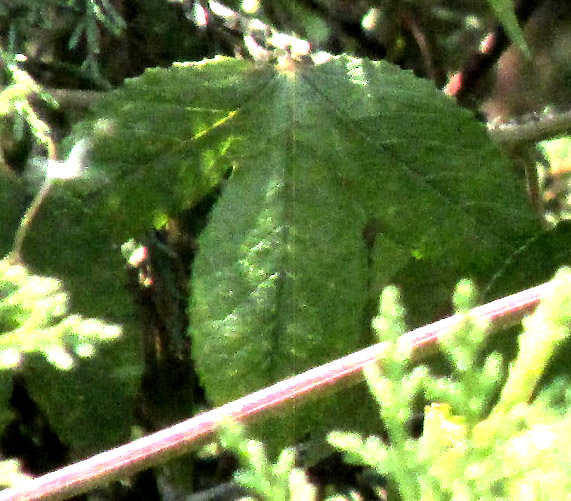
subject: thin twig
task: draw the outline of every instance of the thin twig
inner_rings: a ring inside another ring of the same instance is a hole
[[[415,41],[421,55],[427,77],[434,82],[437,86],[441,86],[445,78],[444,71],[436,65],[435,61],[434,52],[431,42],[422,27],[422,19],[417,11],[407,8],[402,11],[401,17],[406,24],[408,29]]]
[[[533,143],[544,140],[567,134],[571,134],[571,110],[561,113],[552,113],[541,116],[536,120],[526,122],[519,124],[491,124],[488,128],[488,132],[494,141],[507,146],[529,143]]]
[[[53,180],[46,176],[37,194],[21,219],[14,238],[14,243],[8,259],[14,263],[22,263],[21,253],[24,240],[26,235],[33,220],[50,191],[52,186]],[[50,160],[57,160],[57,148],[54,141],[48,138],[48,156]]]
[[[94,487],[126,476],[184,454],[204,441],[212,439],[222,420],[248,421],[297,398],[305,398],[327,389],[339,389],[339,382],[352,383],[362,380],[362,370],[366,365],[377,362],[387,348],[387,343],[380,343],[285,380],[178,424],[90,458],[39,477],[21,485],[0,492],[0,501],[63,499],[86,492]],[[473,319],[489,323],[491,330],[514,325],[537,306],[541,298],[551,287],[551,283],[546,283],[473,309],[470,313]],[[435,349],[439,340],[455,329],[465,316],[454,315],[447,318],[409,332],[401,337],[399,342],[412,348],[414,357],[419,357]]]
[[[21,219],[14,238],[14,244],[8,259],[14,264],[22,262],[21,253],[23,242],[33,219],[38,212],[43,202],[46,198],[52,186],[52,180],[47,178],[43,182],[37,194]]]

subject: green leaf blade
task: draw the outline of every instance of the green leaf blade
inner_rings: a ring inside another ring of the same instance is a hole
[[[300,68],[296,73],[279,73],[261,90],[258,100],[239,107],[246,127],[231,156],[236,168],[200,240],[200,251],[193,265],[193,290],[190,309],[193,356],[210,400],[220,404],[357,349],[373,341],[369,330],[371,298],[392,281],[408,286],[408,300],[420,293],[430,312],[448,294],[459,273],[489,274],[489,266],[500,255],[506,256],[538,227],[526,205],[523,187],[513,180],[483,128],[431,85],[390,65],[341,56],[322,66]],[[332,413],[338,427],[359,406],[368,406],[345,395],[314,407],[311,417],[297,415],[281,424],[301,436],[320,420],[323,426]],[[424,285],[438,280],[441,289],[427,300]],[[498,187],[497,201],[492,199],[488,186]],[[422,309],[417,322],[428,320]]]
[[[92,117],[76,126],[70,144],[83,137],[95,138],[92,156],[93,168],[105,181],[99,191],[98,207],[101,214],[113,223],[113,230],[119,238],[127,239],[151,227],[158,216],[175,213],[185,208],[191,207],[212,190],[233,166],[226,159],[237,138],[227,128],[240,129],[240,105],[256,97],[259,88],[268,77],[268,68],[253,68],[246,62],[220,57],[206,63],[179,63],[167,69],[161,68],[147,70],[142,76],[126,81],[123,87],[105,96],[95,107]]]
[[[325,362],[328,358],[317,342],[326,325],[345,331],[348,337],[361,331],[360,301],[353,302],[354,315],[343,315],[335,310],[339,293],[351,298],[366,290],[364,244],[360,253],[349,255],[346,239],[353,241],[361,236],[356,229],[348,235],[343,224],[348,215],[347,207],[340,208],[339,188],[311,164],[316,160],[310,149],[297,149],[293,162],[291,137],[303,135],[298,129],[285,128],[262,145],[263,153],[248,159],[248,166],[235,174],[212,218],[222,229],[201,240],[201,252],[209,258],[195,262],[195,277],[204,277],[194,281],[196,303],[193,316],[199,324],[204,320],[210,333],[195,339],[194,351],[213,350],[213,356],[224,356],[217,349],[217,341],[228,343],[247,357],[255,357],[255,363],[241,371],[235,382],[247,392],[255,385],[264,385],[291,374],[293,367],[308,368],[318,358]],[[325,309],[321,312],[312,305],[312,297],[317,294],[322,298]],[[256,330],[255,342],[250,343],[241,336]],[[235,385],[222,399],[228,399],[237,390]],[[338,262],[346,263],[345,269],[339,269]],[[222,371],[216,373],[223,380],[226,376]],[[299,255],[313,258],[299,260]],[[320,231],[306,231],[309,227]]]

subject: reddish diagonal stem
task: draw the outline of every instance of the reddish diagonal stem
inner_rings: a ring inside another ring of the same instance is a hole
[[[47,499],[64,499],[87,491],[95,486],[131,474],[187,452],[198,444],[213,437],[221,420],[228,419],[243,421],[318,389],[322,390],[350,377],[361,377],[363,367],[377,360],[386,345],[381,343],[354,353],[285,380],[173,426],[32,480],[22,485],[0,492],[0,501]],[[471,313],[475,318],[489,322],[492,329],[514,325],[537,306],[541,297],[551,285],[546,283],[473,309]],[[403,334],[399,342],[412,345],[415,355],[421,356],[429,348],[435,346],[439,339],[456,326],[462,317],[455,315]]]

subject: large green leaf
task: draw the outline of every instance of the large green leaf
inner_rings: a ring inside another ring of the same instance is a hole
[[[75,128],[69,147],[80,137],[93,138],[92,173],[102,181],[97,191],[102,196],[94,198],[95,217],[105,217],[109,222],[109,230],[125,240],[164,220],[165,215],[193,205],[219,183],[222,177],[232,166],[227,153],[233,146],[236,138],[233,132],[241,121],[235,114],[242,103],[253,98],[272,74],[268,71],[253,71],[247,61],[235,61],[232,74],[222,58],[210,61],[208,65],[179,63],[168,69],[157,68],[148,70],[139,78],[127,80],[123,87],[106,95],[96,107],[91,117]]]
[[[217,405],[371,343],[369,332],[370,305],[383,286],[395,281],[402,285],[414,325],[430,320],[435,311],[445,313],[453,283],[465,274],[484,281],[537,227],[526,201],[524,186],[511,175],[481,125],[467,112],[459,108],[427,82],[391,65],[341,56],[319,66],[301,66],[291,71],[252,66],[249,71],[233,60],[216,62],[216,77],[205,90],[211,103],[228,101],[226,81],[257,89],[255,97],[242,93],[236,102],[237,115],[228,123],[227,134],[234,139],[234,147],[227,152],[227,160],[236,167],[200,240],[200,251],[193,266],[191,317],[193,355],[208,395]],[[290,417],[268,427],[266,437],[287,441],[318,428],[317,424],[344,427],[366,404],[346,393],[305,413],[293,408]]]
[[[484,284],[510,255],[537,230],[521,181],[513,177],[480,123],[429,84],[389,64],[341,56],[321,65],[285,64],[282,68],[225,58],[151,70],[105,98],[95,111],[95,117],[75,129],[74,140],[86,134],[95,138],[93,169],[105,180],[90,209],[92,218],[100,217],[123,238],[150,227],[161,216],[194,204],[231,172],[221,198],[200,241],[200,251],[193,268],[190,315],[194,359],[210,400],[219,404],[370,343],[369,323],[381,288],[394,281],[402,287],[411,325],[419,325],[449,311],[449,295],[459,276],[469,275]],[[349,416],[364,420],[353,411],[367,406],[365,394],[356,390],[336,400],[324,399],[309,412],[297,411],[270,430],[277,444],[327,425],[327,414],[339,425],[351,426]]]

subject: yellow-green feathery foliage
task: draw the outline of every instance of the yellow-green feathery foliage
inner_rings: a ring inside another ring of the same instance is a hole
[[[0,486],[12,486],[24,483],[32,479],[33,477],[23,472],[20,461],[13,459],[0,461]]]
[[[571,469],[567,460],[571,455],[571,446],[566,436],[571,420],[571,412],[562,413],[549,406],[549,399],[544,396],[530,400],[542,375],[558,345],[568,337],[571,324],[571,270],[562,268],[555,277],[551,293],[544,297],[536,312],[523,322],[524,329],[519,342],[519,354],[512,364],[498,400],[493,402],[501,375],[501,356],[491,353],[479,367],[475,364],[481,349],[485,329],[468,316],[456,332],[441,343],[454,369],[451,378],[437,378],[420,368],[407,373],[407,354],[399,353],[395,337],[402,330],[401,317],[393,290],[384,291],[380,315],[375,320],[374,325],[380,337],[394,343],[395,351],[378,367],[371,367],[366,372],[367,379],[377,400],[390,437],[390,445],[375,437],[364,438],[352,433],[332,433],[329,438],[331,443],[345,451],[350,461],[368,465],[388,478],[403,500],[434,499],[565,499],[571,489]],[[432,403],[426,407],[423,436],[414,441],[406,429],[412,396],[422,388]],[[455,304],[457,311],[465,311],[472,305],[473,290],[468,282],[461,282],[456,289]]]
[[[420,499],[421,490],[418,481],[426,471],[428,466],[421,452],[419,444],[407,431],[407,422],[412,416],[412,404],[422,388],[423,382],[429,376],[426,367],[420,367],[410,370],[410,348],[397,343],[398,337],[406,331],[404,323],[404,311],[396,288],[388,287],[383,291],[379,315],[372,322],[380,341],[388,343],[390,347],[382,361],[382,373],[378,366],[368,366],[365,370],[365,375],[373,395],[379,406],[380,415],[385,425],[391,442],[390,446],[375,436],[364,439],[357,433],[332,432],[329,436],[329,443],[346,452],[347,459],[353,463],[369,465],[382,475],[387,477],[397,484],[403,499]]]
[[[235,453],[241,468],[235,475],[235,479],[238,484],[249,489],[259,497],[246,499],[261,499],[269,501],[299,500],[312,501],[316,499],[316,489],[308,480],[303,470],[295,467],[295,451],[291,448],[284,449],[274,464],[269,460],[264,446],[261,442],[247,439],[241,426],[237,423],[228,423],[221,428],[220,435],[222,446]]]
[[[121,333],[120,327],[94,319],[85,318],[79,315],[68,313],[68,296],[58,279],[33,275],[23,266],[5,259],[0,261],[0,369],[14,368],[20,364],[23,354],[35,352],[43,354],[48,361],[60,369],[71,369],[74,364],[74,357],[88,357],[93,354],[97,343],[116,339]]]
[[[53,98],[38,85],[30,75],[19,67],[16,58],[4,53],[0,49],[0,60],[9,76],[9,85],[4,88],[0,93],[0,119],[2,119],[0,128],[8,126],[5,117],[10,116],[16,116],[28,123],[35,138],[41,143],[48,145],[50,132],[48,126],[35,111],[30,101],[32,97],[36,96],[52,106],[58,105]]]
[[[548,388],[532,399],[538,383],[558,345],[569,336],[571,324],[571,269],[562,269],[556,275],[551,293],[544,297],[536,312],[523,322],[519,354],[511,366],[498,399],[497,394],[502,379],[501,356],[495,352],[483,357],[483,340],[487,329],[467,314],[455,332],[443,339],[442,346],[453,368],[451,376],[446,378],[433,376],[427,367],[410,368],[410,352],[397,339],[405,332],[404,313],[397,290],[391,286],[383,291],[379,315],[372,322],[380,339],[392,347],[378,366],[369,366],[365,373],[389,436],[389,444],[374,436],[364,438],[356,433],[334,432],[329,435],[329,442],[343,451],[349,462],[368,466],[389,480],[389,489],[403,500],[457,500],[566,499],[571,491],[571,444],[566,436],[571,422],[571,411],[558,411],[552,406],[554,389]],[[222,445],[236,453],[243,469],[235,477],[237,482],[265,500],[315,500],[315,490],[300,469],[295,467],[293,449],[285,449],[275,465],[268,460],[262,443],[246,439],[239,426],[229,425],[221,431]],[[421,391],[431,403],[425,409],[423,435],[417,439],[411,436],[406,424],[412,415],[412,404]],[[456,311],[466,313],[474,304],[474,289],[470,281],[460,281],[453,297]],[[347,499],[340,496],[327,499]]]

